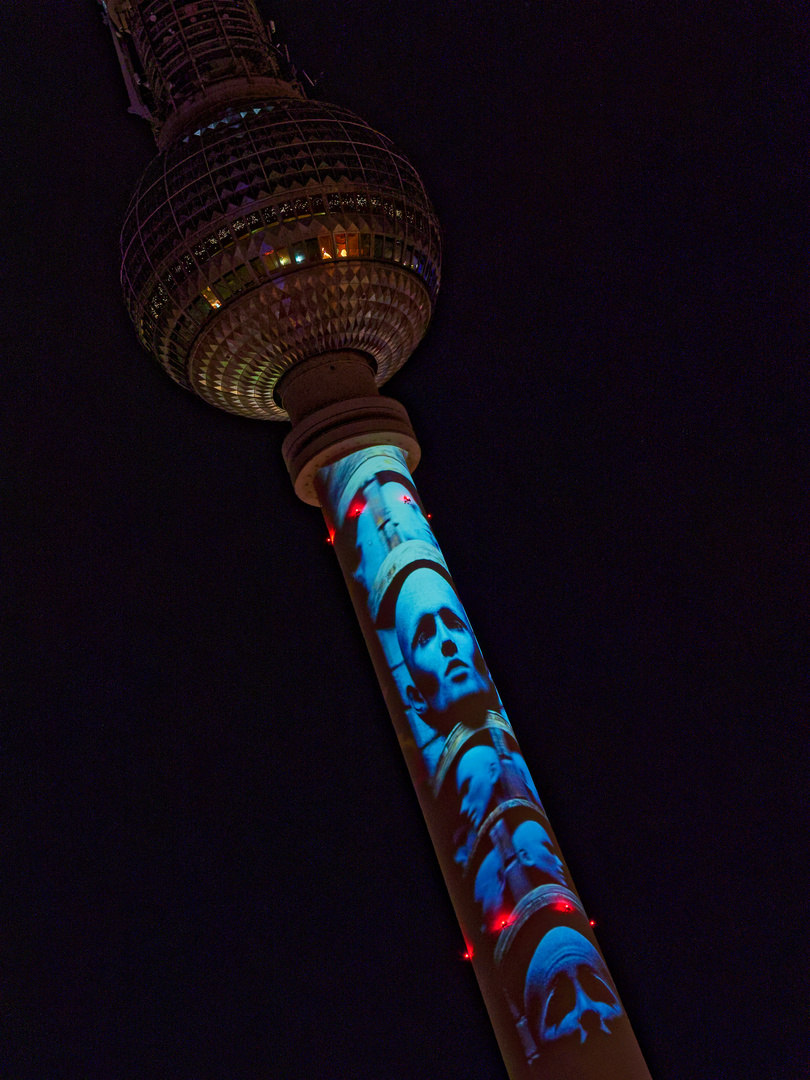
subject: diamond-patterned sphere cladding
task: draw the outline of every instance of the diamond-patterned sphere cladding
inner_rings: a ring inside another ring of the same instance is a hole
[[[299,359],[347,347],[366,353],[375,366],[379,385],[405,362],[427,328],[439,283],[440,243],[437,220],[416,171],[386,139],[345,109],[313,101],[277,99],[229,113],[166,149],[148,167],[130,203],[122,233],[122,282],[127,303],[143,343],[177,381],[227,411],[259,418],[283,419],[287,416],[273,394],[279,377]]]

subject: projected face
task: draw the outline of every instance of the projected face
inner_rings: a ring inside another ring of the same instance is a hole
[[[463,610],[454,590],[443,576],[427,568],[419,568],[412,572],[403,584],[396,602],[396,631],[403,657],[412,677],[421,702],[415,696],[412,703],[417,711],[431,714],[433,726],[440,727],[440,716],[468,697],[493,693],[492,683]]]
[[[435,546],[435,540],[431,529],[413,492],[403,483],[393,480],[387,480],[379,486],[379,495],[381,516],[377,527],[383,528],[387,527],[402,542],[410,540],[422,540]]]
[[[485,817],[496,785],[501,775],[501,765],[495,750],[487,746],[475,746],[465,753],[457,766],[456,775],[457,790],[462,797],[461,814],[467,818],[474,829],[478,829]]]
[[[540,806],[540,798],[523,756],[517,752],[513,752],[511,756],[514,767],[526,786],[528,790]]]
[[[356,563],[352,575],[369,593],[372,589],[375,577],[387,554],[389,549],[384,537],[377,527],[373,510],[368,504],[365,494],[361,491],[354,498],[347,514],[348,543],[353,546]],[[354,536],[350,535],[352,525],[354,529]]]
[[[354,519],[356,530],[356,550],[358,561],[354,576],[370,592],[377,574],[384,559],[395,543],[419,540],[437,547],[432,531],[414,494],[406,484],[392,479],[384,479],[378,483],[369,485],[355,498],[349,511],[349,517]]]
[[[529,820],[521,823],[515,830],[512,837],[513,844],[519,860],[525,867],[532,867],[544,875],[561,884],[566,884],[562,861],[554,852],[553,844],[547,832],[537,821]]]
[[[524,996],[526,1011],[535,1039],[543,1044],[571,1036],[581,1042],[611,1033],[610,1024],[623,1014],[606,967],[593,945],[582,935],[567,927],[555,927],[544,936],[534,954],[527,973]]]
[[[483,860],[475,879],[474,893],[475,899],[481,906],[484,917],[488,924],[494,922],[502,912],[504,900],[504,883],[503,872],[500,858],[497,852],[493,850]]]

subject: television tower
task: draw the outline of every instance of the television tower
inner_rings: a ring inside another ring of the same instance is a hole
[[[386,138],[344,108],[307,99],[291,65],[275,46],[252,0],[102,0],[134,112],[150,121],[159,148],[130,200],[121,235],[123,290],[139,339],[175,380],[217,407],[243,416],[293,422],[282,451],[297,494],[307,503],[321,506],[364,633],[512,1080],[650,1080],[642,1057],[516,739],[411,478],[421,453],[405,409],[377,389],[408,359],[428,327],[440,282],[440,237],[437,219],[416,171]]]

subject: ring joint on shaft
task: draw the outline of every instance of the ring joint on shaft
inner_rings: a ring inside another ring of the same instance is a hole
[[[412,470],[419,461],[420,449],[405,408],[393,399],[381,396],[376,387],[373,359],[358,350],[338,350],[309,358],[296,365],[278,382],[277,393],[294,426],[282,445],[283,456],[298,496],[310,505],[320,505],[314,482],[318,470],[358,450],[377,445],[395,446],[404,452]]]

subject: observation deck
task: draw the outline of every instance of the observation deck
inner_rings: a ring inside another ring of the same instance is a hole
[[[252,2],[201,0],[186,4],[165,0],[117,0],[106,7],[135,108],[151,120],[160,152],[144,172],[129,204],[122,231],[122,284],[126,302],[141,341],[176,381],[226,411],[263,419],[287,419],[276,384],[295,363],[326,353],[349,350],[364,356],[379,387],[407,360],[427,329],[440,281],[440,237],[437,219],[416,171],[390,141],[346,109],[305,98],[293,72],[285,68]]]

